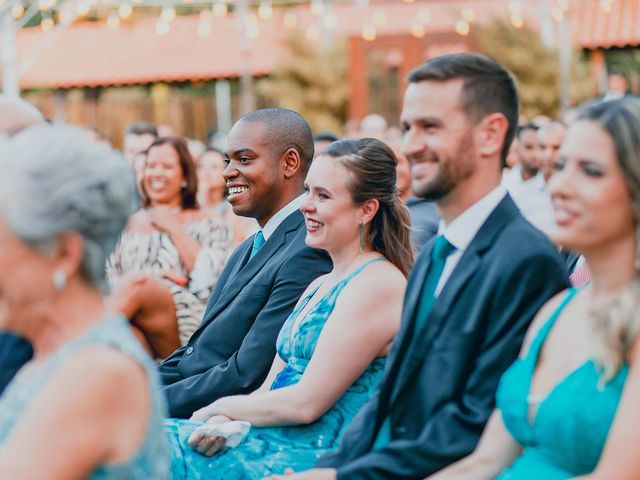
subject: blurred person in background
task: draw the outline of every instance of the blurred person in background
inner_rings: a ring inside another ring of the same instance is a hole
[[[517,136],[518,140],[517,151],[519,162],[504,179],[503,183],[507,188],[512,198],[526,219],[537,228],[547,235],[551,235],[555,224],[550,197],[546,189],[546,184],[543,177],[538,150],[538,127],[532,124],[518,127]]]
[[[607,89],[604,95],[600,96],[600,100],[605,101],[620,99],[629,95],[628,84],[626,77],[620,71],[612,70],[607,77]]]
[[[618,480],[636,480],[640,478],[640,458],[635,450],[640,437],[640,417],[637,406],[640,401],[640,174],[640,99],[624,99],[590,105],[584,108],[568,132],[549,185],[558,222],[555,241],[582,253],[590,269],[592,280],[589,286],[579,290],[571,289],[555,296],[541,310],[529,331],[520,357],[503,376],[497,396],[497,407],[474,453],[430,480],[490,480],[563,480],[567,479]]]
[[[166,407],[160,392],[154,365],[132,334],[127,319],[105,310],[102,293],[106,287],[105,262],[129,216],[137,206],[134,176],[124,159],[112,150],[93,143],[84,130],[72,127],[43,125],[26,129],[1,147],[0,204],[0,325],[27,337],[34,345],[35,357],[21,369],[0,398],[0,478],[65,480],[75,478],[108,479],[168,479],[168,449],[162,434],[162,416]]]
[[[554,166],[558,153],[566,134],[566,128],[561,122],[553,121],[538,129],[537,136],[537,151],[539,168],[542,174],[545,184],[548,183],[551,176],[554,170]]]
[[[314,145],[315,156],[318,156],[323,151],[330,145],[334,142],[339,140],[338,136],[330,132],[322,132],[317,134],[313,137]]]
[[[124,156],[136,173],[136,179],[141,200],[145,202],[144,193],[141,184],[145,160],[145,152],[149,147],[158,137],[158,133],[155,125],[147,122],[136,122],[127,127],[123,140],[123,152]]]
[[[110,298],[114,308],[130,319],[140,339],[155,357],[164,358],[189,339],[200,323],[208,297],[225,265],[231,243],[231,231],[219,216],[213,216],[200,209],[196,199],[197,191],[196,169],[184,140],[176,137],[160,137],[147,150],[142,182],[145,198],[142,209],[132,216],[108,264],[109,278],[115,289]]]
[[[23,100],[0,95],[0,146],[13,135],[26,128],[45,123],[45,118],[34,106]],[[32,346],[23,338],[8,331],[0,331],[0,394],[15,374],[24,363],[31,359],[33,353]],[[8,160],[0,159],[0,168]]]
[[[228,190],[223,175],[226,165],[223,152],[212,146],[207,146],[198,159],[197,169],[199,202],[202,208],[207,208],[211,209],[224,220],[226,224],[232,231],[233,237],[231,250],[233,250],[258,229],[258,224],[254,219],[235,215],[230,205],[227,201]]]
[[[382,115],[375,113],[371,113],[364,117],[360,123],[359,130],[359,137],[367,137],[379,139],[384,139],[387,135],[388,122]]]
[[[415,196],[411,188],[413,178],[412,177],[411,166],[409,161],[402,151],[399,140],[390,140],[386,143],[391,147],[395,154],[397,159],[396,172],[397,183],[396,184],[398,195],[408,208],[411,220],[411,234],[414,252],[417,256],[420,252],[424,244],[437,234],[440,218],[437,208],[434,202],[421,198]]]

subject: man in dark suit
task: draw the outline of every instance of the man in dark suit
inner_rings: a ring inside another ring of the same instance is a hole
[[[316,469],[285,478],[296,479],[422,479],[472,452],[494,407],[495,392],[501,374],[516,358],[527,327],[544,302],[567,285],[566,274],[556,251],[543,234],[526,222],[500,183],[501,161],[506,157],[515,129],[518,113],[517,90],[512,76],[492,59],[476,54],[454,54],[432,59],[411,72],[402,110],[403,149],[412,164],[414,194],[436,202],[442,218],[439,235],[427,243],[410,276],[403,311],[401,328],[393,346],[381,386],[346,430],[338,450],[321,457]]]
[[[44,117],[35,107],[23,100],[0,95],[0,143],[3,136],[10,136],[24,129],[45,122]],[[4,390],[15,374],[33,355],[33,350],[31,344],[23,338],[8,332],[0,332],[0,394]]]
[[[229,192],[228,200],[236,214],[256,219],[261,229],[237,248],[231,257],[210,297],[201,325],[185,346],[179,349],[159,366],[171,416],[184,418],[220,397],[251,392],[260,386],[266,377],[275,355],[276,339],[282,325],[309,283],[319,276],[331,270],[331,263],[327,253],[307,247],[305,243],[306,229],[303,217],[298,208],[302,199],[304,178],[313,158],[314,151],[312,134],[307,122],[294,111],[283,109],[266,109],[247,114],[238,121],[229,133],[224,174]]]

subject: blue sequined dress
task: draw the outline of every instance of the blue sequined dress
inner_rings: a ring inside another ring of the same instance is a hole
[[[166,440],[162,434],[163,418],[166,413],[165,401],[159,389],[159,380],[154,362],[150,359],[130,330],[129,322],[122,316],[111,316],[92,327],[75,341],[71,342],[49,357],[36,371],[32,370],[28,376],[24,371],[19,372],[0,398],[0,449],[29,403],[62,363],[81,348],[97,345],[110,347],[118,350],[143,366],[148,376],[151,407],[146,435],[141,448],[130,460],[118,464],[100,465],[89,478],[93,480],[164,480],[169,478],[169,453]],[[56,432],[43,432],[55,442]],[[82,394],[82,386],[78,385],[78,394]],[[73,457],[74,451],[67,454]]]
[[[628,373],[628,365],[624,364],[615,377],[603,386],[599,386],[600,374],[593,360],[588,360],[564,377],[537,406],[534,417],[530,419],[531,400],[529,395],[531,382],[542,345],[562,310],[575,294],[575,290],[570,290],[567,296],[535,337],[526,356],[518,359],[503,375],[497,394],[497,406],[501,411],[504,423],[508,430],[523,448],[523,452],[512,465],[498,476],[496,480],[564,480],[591,473],[597,465],[618,406]]]
[[[259,428],[253,426],[248,435],[238,447],[224,450],[213,457],[206,457],[187,446],[187,438],[200,423],[169,418],[166,424],[173,456],[171,471],[173,480],[185,479],[189,480],[204,479],[246,480],[261,479],[266,475],[282,473],[287,467],[298,471],[312,468],[321,454],[336,447],[343,431],[358,411],[370,397],[379,383],[384,369],[385,359],[377,358],[349,388],[330,410],[312,424],[303,426]],[[277,352],[287,365],[278,375],[271,386],[272,390],[296,384],[300,380],[313,353],[323,327],[333,310],[337,299],[346,284],[371,262],[367,262],[333,287],[315,306],[308,311],[299,323],[295,335],[291,336],[294,323],[317,289],[304,298],[283,325],[277,340]]]

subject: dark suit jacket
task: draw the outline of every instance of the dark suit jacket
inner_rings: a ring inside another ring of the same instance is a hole
[[[415,251],[417,255],[421,252],[423,247],[429,240],[437,235],[440,219],[439,213],[434,202],[415,197],[411,197],[405,201],[411,215],[412,231],[412,239]]]
[[[223,396],[248,393],[259,387],[266,377],[276,352],[276,339],[281,327],[307,286],[317,277],[331,270],[332,264],[326,252],[309,248],[305,243],[306,230],[301,212],[297,210],[282,222],[257,254],[249,261],[253,238],[248,239],[238,247],[231,257],[210,297],[201,325],[186,344],[159,365],[171,417],[187,418],[196,410]]]
[[[0,332],[0,392],[1,394],[20,368],[28,361],[32,358],[33,352],[31,344],[24,339],[20,337],[7,332]]]
[[[558,253],[543,234],[526,222],[508,195],[488,217],[465,252],[433,305],[429,318],[421,331],[413,331],[414,317],[430,260],[431,241],[418,259],[410,276],[404,303],[401,328],[392,348],[383,380],[375,395],[362,409],[345,432],[338,450],[321,458],[317,466],[337,468],[339,479],[422,479],[472,452],[494,407],[495,392],[502,373],[516,358],[529,323],[546,300],[568,286],[566,271]],[[372,452],[372,446],[381,425],[391,410],[392,441],[385,447]],[[409,357],[405,354],[413,336],[420,338],[420,345]]]

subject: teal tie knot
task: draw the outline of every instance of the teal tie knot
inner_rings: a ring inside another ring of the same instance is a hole
[[[436,238],[431,254],[431,260],[442,260],[447,258],[455,249],[455,248],[442,234]]]
[[[251,249],[250,259],[254,257],[261,248],[262,248],[266,241],[263,233],[261,230],[256,233],[254,237],[252,251]]]

